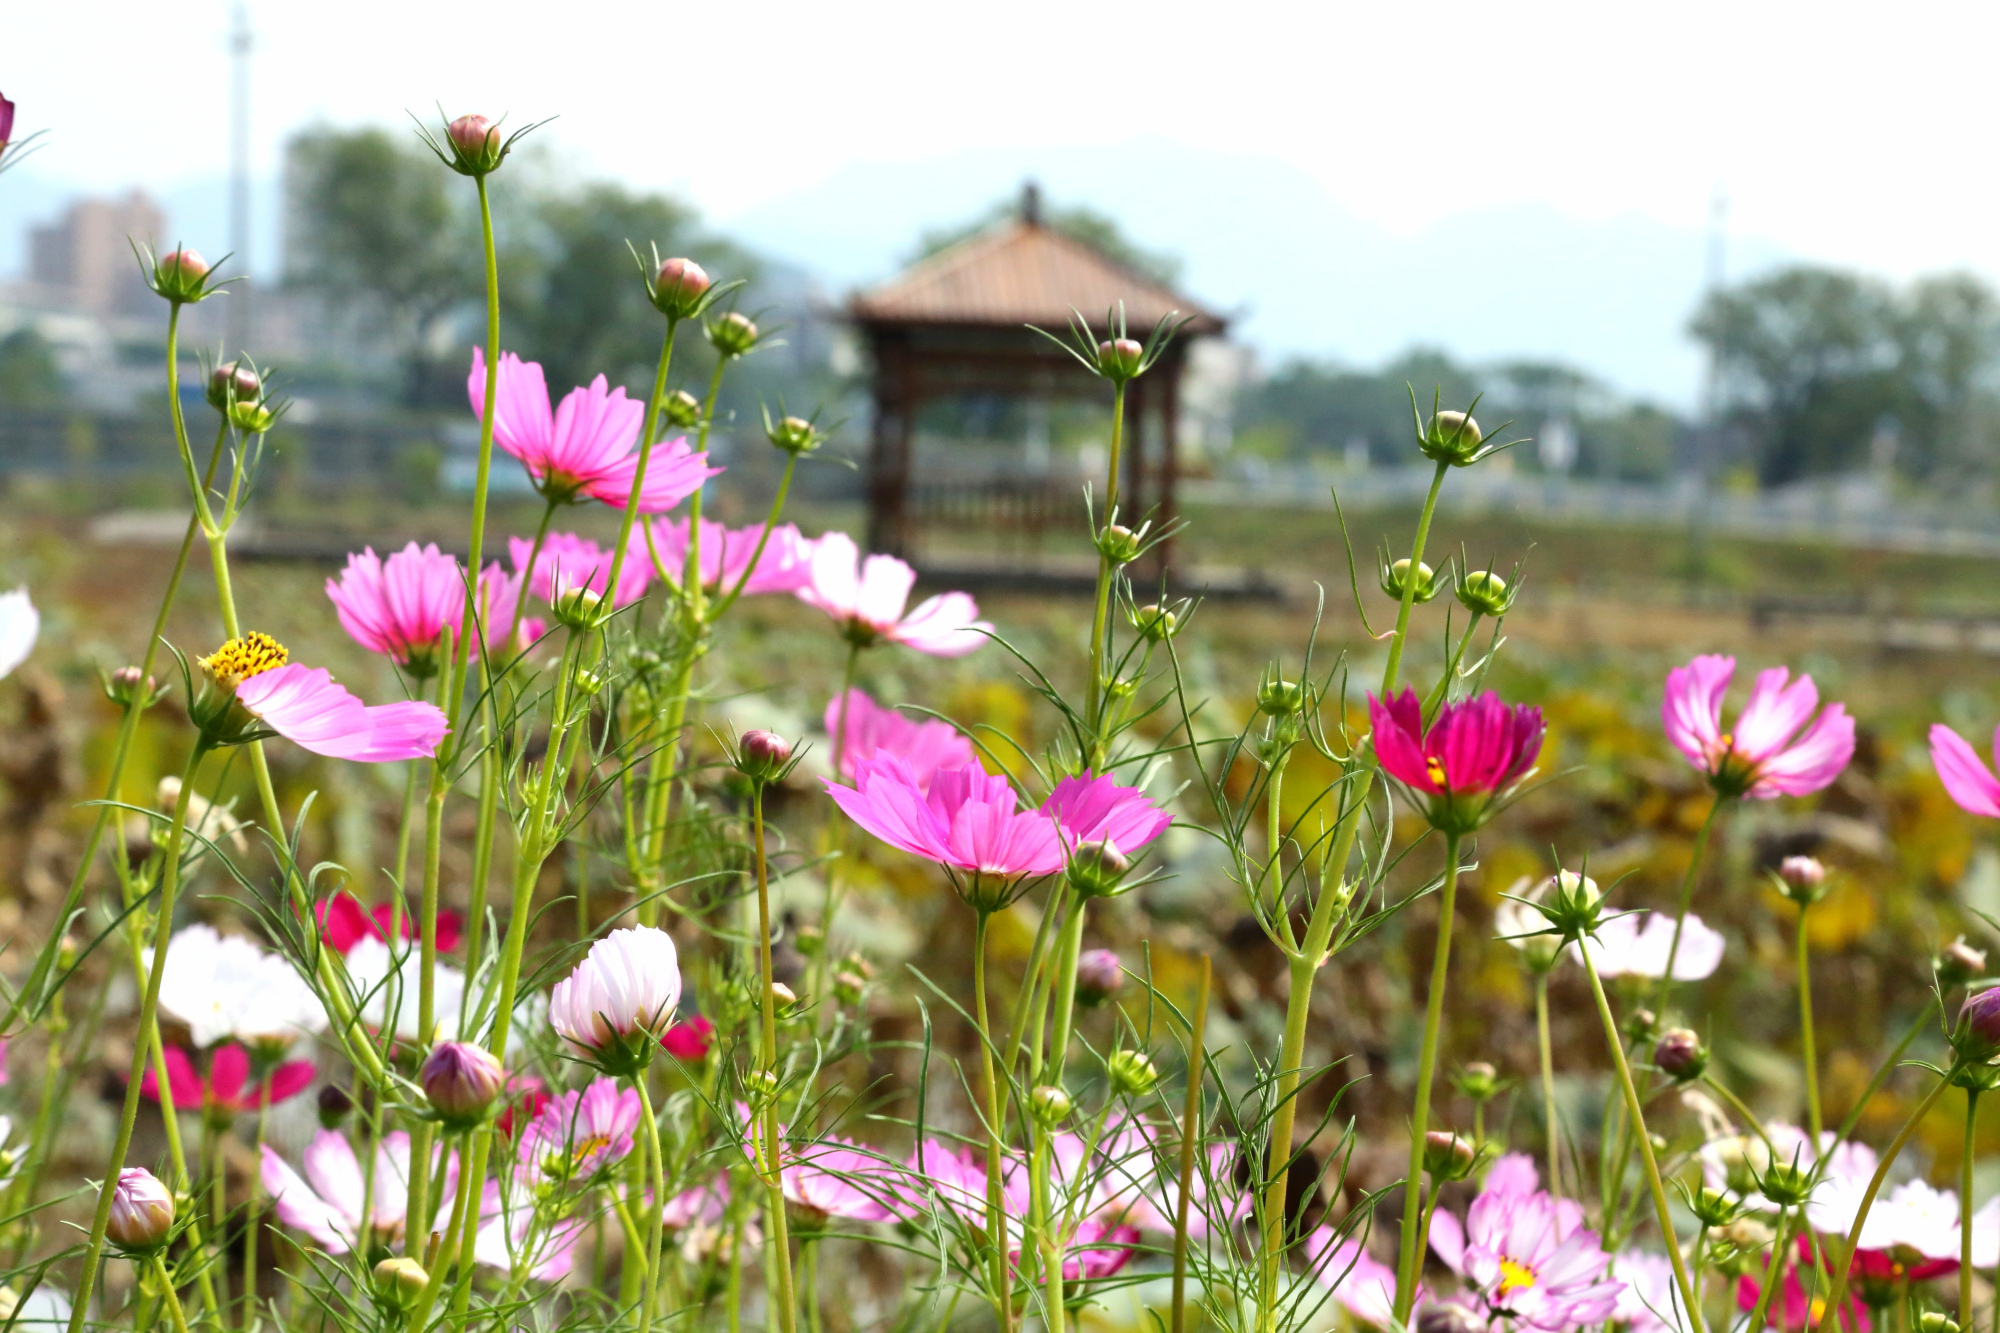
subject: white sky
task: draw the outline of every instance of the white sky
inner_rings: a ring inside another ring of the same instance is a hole
[[[260,45],[255,81],[257,175],[275,173],[284,134],[306,122],[401,122],[405,108],[561,117],[546,134],[581,170],[682,191],[716,221],[797,192],[854,161],[922,161],[968,148],[1118,144],[1151,132],[1208,149],[1258,152],[1300,166],[1355,214],[1404,234],[1475,206],[1538,200],[1584,220],[1633,213],[1699,227],[1718,184],[1732,196],[1731,230],[1766,237],[1791,253],[1901,275],[1960,264],[2000,272],[2000,181],[1992,170],[1994,62],[2000,6],[1956,3],[1570,4],[1544,0],[1466,4],[1079,3],[1044,0],[665,5],[592,0],[556,4],[250,0]],[[170,11],[125,0],[11,5],[0,47],[0,90],[20,104],[19,130],[52,129],[35,171],[94,190],[138,182],[159,188],[226,169],[226,0],[185,0]],[[1273,247],[1311,246],[1313,237],[1272,235]]]

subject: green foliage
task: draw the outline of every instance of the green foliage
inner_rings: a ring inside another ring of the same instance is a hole
[[[31,327],[24,327],[0,340],[0,407],[31,410],[52,408],[60,402],[65,392],[65,382],[49,344]]]

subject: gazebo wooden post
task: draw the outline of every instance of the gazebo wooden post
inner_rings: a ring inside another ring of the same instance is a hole
[[[1159,506],[1158,521],[1163,528],[1170,528],[1177,519],[1179,393],[1184,361],[1183,355],[1172,355],[1161,368],[1166,372],[1161,378],[1160,411],[1161,453],[1159,480]],[[1171,577],[1174,541],[1170,536],[1156,548],[1155,577]]]
[[[909,543],[908,496],[911,462],[910,444],[916,404],[908,353],[899,338],[879,329],[871,339],[876,371],[868,489],[869,499],[868,547],[870,552],[906,556]]]
[[[1131,381],[1127,387],[1125,402],[1124,443],[1126,477],[1123,482],[1119,522],[1134,529],[1144,519],[1146,490],[1145,437],[1146,376]]]

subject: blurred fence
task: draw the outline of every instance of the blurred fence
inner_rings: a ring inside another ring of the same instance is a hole
[[[75,480],[134,478],[157,474],[180,475],[181,468],[169,421],[164,417],[126,417],[11,410],[0,413],[0,476],[36,475]],[[436,435],[418,428],[378,422],[304,421],[285,418],[273,432],[271,462],[282,479],[362,488],[408,480],[413,469],[435,474],[444,450]],[[187,407],[190,433],[198,453],[205,456],[216,420],[198,396]]]
[[[1927,554],[2000,555],[2000,509],[1988,494],[1926,495],[1901,492],[1892,479],[1876,474],[1845,476],[1757,493],[1722,492],[1687,478],[1655,486],[1503,471],[1489,465],[1458,471],[1441,495],[1441,508],[1461,515],[1501,515],[1570,525],[1700,529],[1735,536],[1794,540]],[[1434,474],[1430,466],[1343,472],[1300,466],[1263,468],[1238,478],[1185,481],[1182,489],[1183,503],[1214,506],[1333,510],[1336,493],[1341,507],[1356,510],[1421,505]]]

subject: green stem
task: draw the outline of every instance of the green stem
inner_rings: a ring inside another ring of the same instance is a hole
[[[1551,1033],[1548,1002],[1548,972],[1540,972],[1536,979],[1536,1015],[1545,1129],[1549,1193],[1559,1197],[1561,1193],[1559,1138],[1553,1068]]]
[[[1966,1118],[1959,1173],[1960,1217],[1967,1220],[1961,1226],[1961,1246],[1959,1280],[1959,1325],[1962,1330],[1974,1329],[1973,1292],[1972,1228],[1969,1221],[1972,1209],[1973,1167],[1977,1109],[1980,1091],[1976,1086],[1967,1090]]]
[[[82,1333],[96,1284],[117,1180],[125,1165],[135,1127],[149,1043],[158,1043],[157,1013],[159,992],[165,968],[179,881],[181,846],[198,767],[208,748],[198,740],[181,775],[181,788],[162,855],[164,860],[152,960],[137,1017],[137,1032],[119,1128],[104,1171],[104,1179],[83,1260],[68,1333]]]
[[[258,1299],[257,1269],[258,1265],[258,1215],[261,1193],[261,1169],[250,1172],[250,1193],[246,1211],[244,1253],[243,1302],[240,1312],[241,1327],[248,1333],[256,1319]],[[261,1166],[267,1131],[271,1081],[268,1074],[262,1081],[256,1124],[254,1150],[256,1159]]]
[[[1690,863],[1680,886],[1675,926],[1664,971],[1659,982],[1658,1007],[1662,1015],[1674,984],[1673,971],[1684,928],[1713,827],[1723,803],[1723,797],[1715,795],[1697,835]]]
[[[1088,767],[1093,771],[1101,770],[1104,756],[1103,715],[1105,696],[1104,666],[1107,644],[1110,597],[1116,567],[1108,555],[1101,550],[1093,604],[1087,703],[1087,720],[1092,736]],[[1114,398],[1103,525],[1116,522],[1125,412],[1126,380],[1114,381]]]
[[[1410,557],[1410,577],[1406,578],[1383,680],[1382,694],[1385,698],[1394,691],[1397,684],[1417,587],[1416,572],[1421,565],[1439,494],[1450,465],[1441,461],[1437,466],[1418,523]]]
[[[476,1206],[468,1223],[467,1215],[472,1173],[464,1169],[463,1159],[452,1210],[436,1251],[428,1252],[424,1240],[412,1242],[407,1245],[411,1257],[421,1256],[426,1261],[427,1279],[405,1326],[409,1333],[418,1333],[429,1326],[429,1314],[442,1287],[447,1269],[451,1267],[449,1256],[454,1242],[464,1240],[461,1256],[465,1262],[461,1280],[468,1280],[471,1248],[469,1241],[478,1229]],[[425,1228],[406,1218],[406,1229],[421,1234]]]
[[[1190,1033],[1186,1093],[1182,1120],[1174,1235],[1172,1301],[1169,1333],[1186,1333],[1185,1285],[1188,1256],[1191,1197],[1197,1147],[1201,1128],[1201,1092],[1205,1051],[1205,1035],[1212,971],[1210,956],[1203,954]]]
[[[1037,1076],[1060,1086],[1065,1072],[1067,1051],[1072,1031],[1076,982],[1089,898],[1081,893],[1071,895],[1069,910],[1062,924],[1051,987],[1054,1010],[1052,1035],[1047,1055],[1048,1066],[1045,1073],[1038,1067]]]
[[[643,422],[638,461],[621,519],[619,532],[607,578],[605,596],[606,606],[616,606],[616,594],[631,538],[648,471],[661,403],[665,395],[667,378],[679,320],[669,315],[667,329],[656,371],[656,377]],[[699,534],[691,531],[691,548]]]
[[[1003,1163],[1001,1136],[1004,1128],[987,1006],[987,938],[990,913],[982,909],[976,911],[974,950],[975,1018],[981,1050],[982,1082],[986,1106],[987,1242],[991,1252],[991,1284],[996,1321],[1001,1333],[1012,1333],[1013,1323],[1005,1205],[1002,1189]],[[75,1326],[70,1333],[82,1333]]]
[[[764,1082],[758,1093],[766,1100],[760,1109],[764,1120],[763,1137],[768,1160],[759,1165],[768,1191],[769,1251],[777,1275],[778,1289],[775,1297],[782,1333],[795,1333],[797,1308],[786,1223],[786,1207],[782,1186],[782,1150],[778,1114],[776,1004],[771,938],[771,919],[763,807],[764,785],[760,781],[754,786],[752,799],[753,857],[757,890],[761,987],[761,1045],[758,1069]]]
[[[172,1279],[159,1254],[155,1253],[148,1261],[163,1294],[163,1304],[169,1313],[174,1333],[188,1333],[188,1324],[174,1287]]]
[[[1760,1333],[1765,1328],[1770,1306],[1779,1286],[1779,1275],[1790,1247],[1786,1213],[1781,1208],[1777,1221],[1773,1245],[1757,1301],[1750,1320],[1743,1327],[1746,1333]]]
[[[1665,1246],[1683,1299],[1687,1306],[1692,1333],[1703,1333],[1703,1320],[1689,1278],[1673,1223],[1668,1200],[1650,1138],[1645,1126],[1641,1102],[1626,1058],[1622,1038],[1589,950],[1578,947],[1577,954],[1582,958],[1613,1060],[1617,1079],[1640,1153],[1643,1167]]]
[[[1044,1321],[1048,1333],[1063,1333],[1066,1314],[1062,1255],[1064,1230],[1052,1213],[1049,1186],[1052,1128],[1038,1127],[1034,1132],[1031,1185],[1037,1246],[1043,1270],[1045,1298]],[[1078,1173],[1088,1173],[1088,1155]]]
[[[1449,962],[1459,871],[1459,834],[1446,834],[1446,870],[1440,897],[1438,930],[1429,985],[1415,1099],[1412,1112],[1411,1146],[1404,1190],[1404,1210],[1400,1239],[1395,1321],[1399,1326],[1407,1322],[1415,1297],[1425,1238],[1422,1234],[1422,1174],[1444,1000],[1449,980]]]
[[[664,1222],[665,1174],[657,1121],[651,1101],[644,1069],[632,1077],[641,1102],[642,1124],[648,1161],[653,1179],[653,1203],[648,1211],[650,1223],[645,1253],[642,1292],[636,1324],[638,1333],[649,1333],[657,1291],[658,1272],[661,1267],[661,1243]]]
[[[1823,1125],[1810,982],[1807,919],[1809,905],[1801,903],[1796,934],[1796,961],[1801,1022],[1801,1042],[1811,1143],[1819,1145]]]

